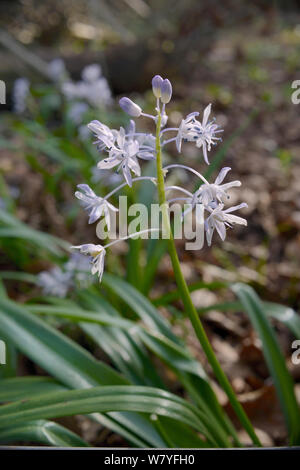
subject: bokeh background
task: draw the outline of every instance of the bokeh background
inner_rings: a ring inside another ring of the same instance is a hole
[[[185,115],[194,110],[202,111],[210,101],[217,121],[224,129],[223,142],[209,153],[212,162],[215,156],[223,165],[232,167],[230,178],[242,180],[242,187],[231,196],[233,205],[245,200],[249,207],[242,212],[248,221],[248,229],[237,227],[229,233],[224,244],[216,238],[211,249],[205,248],[200,252],[184,252],[184,242],[178,244],[184,273],[188,282],[241,281],[251,284],[263,299],[284,304],[299,310],[300,256],[300,137],[299,106],[291,103],[292,82],[300,77],[300,1],[187,0],[175,2],[171,0],[88,0],[6,1],[0,2],[0,78],[6,82],[8,103],[0,106],[0,204],[30,226],[77,244],[88,241],[95,242],[94,229],[87,226],[86,219],[73,195],[77,183],[93,180],[92,167],[96,157],[90,141],[80,139],[79,127],[90,119],[98,119],[115,126],[126,123],[126,116],[117,107],[118,97],[131,96],[151,112],[153,101],[150,85],[152,76],[159,74],[170,79],[173,85],[173,99],[169,107],[169,125],[176,126]],[[284,443],[285,432],[272,386],[268,386],[266,371],[259,342],[245,317],[216,310],[207,314],[205,323],[221,361],[256,425],[264,432],[265,443]],[[63,59],[70,80],[79,82],[84,66],[99,63],[111,90],[112,101],[101,106],[89,105],[85,121],[70,124],[67,118],[69,109],[62,100],[57,86],[49,75],[48,63],[58,58]],[[35,274],[52,266],[47,260],[23,259],[3,246],[0,265],[3,270],[24,270]],[[162,295],[175,285],[168,255],[161,259],[156,279],[150,291],[152,297]],[[25,112],[17,113],[14,104],[14,82],[21,76],[29,80],[32,96]],[[187,145],[180,157],[172,146],[168,151],[168,159],[188,162],[202,172],[206,167],[196,147]],[[232,299],[227,292],[202,291],[192,294],[197,307]],[[179,318],[173,328],[186,336],[196,355],[204,359],[187,324]],[[291,337],[279,323],[275,325],[288,361],[291,350]],[[28,299],[28,290],[9,280],[7,285],[11,295],[21,301]],[[108,269],[126,276],[126,268],[121,258],[109,260]],[[300,369],[288,363],[295,380],[300,380]],[[126,246],[119,248],[121,256],[126,257]],[[221,401],[226,399],[218,389]],[[119,440],[114,435],[110,444]]]

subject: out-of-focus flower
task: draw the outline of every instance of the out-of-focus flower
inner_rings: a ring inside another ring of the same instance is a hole
[[[44,294],[48,295],[52,295],[58,297],[65,297],[69,289],[73,286],[73,281],[71,272],[64,272],[60,267],[56,266],[50,270],[39,273],[38,278],[38,284],[42,289]]]
[[[90,133],[88,127],[85,125],[80,125],[78,128],[78,136],[81,141],[87,141],[90,137]]]
[[[27,78],[17,78],[19,79],[15,80],[12,93],[13,109],[17,114],[21,114],[26,110],[27,104],[26,102],[30,91],[29,86],[30,88],[30,84]]]
[[[107,172],[103,171],[96,166],[92,168],[92,175],[91,180],[93,183],[97,183],[102,182],[104,186],[112,186],[121,182],[122,180],[122,176],[116,172],[107,174]]]
[[[70,258],[64,266],[65,271],[69,272],[72,276],[75,281],[78,282],[81,288],[88,287],[92,283],[92,279],[90,269],[90,262],[88,258],[84,255],[80,253],[76,252],[71,254]]]
[[[68,111],[68,116],[69,118],[74,124],[79,125],[82,121],[82,119],[84,115],[87,111],[88,110],[88,106],[86,103],[82,102],[76,102],[72,104],[71,105]]]
[[[0,196],[0,209],[6,210],[7,205],[6,201],[2,198]]]
[[[48,72],[52,79],[56,82],[62,82],[66,80],[68,76],[68,72],[67,72],[64,61],[61,58],[57,58],[52,60],[52,61],[48,63]]]
[[[91,83],[95,82],[96,80],[100,78],[102,74],[102,70],[99,64],[91,64],[83,68],[81,75],[84,82],[85,81]]]
[[[104,198],[97,196],[91,188],[86,184],[79,184],[77,187],[83,192],[77,191],[76,190],[75,195],[80,201],[83,206],[87,211],[89,215],[89,224],[96,222],[103,214],[109,231],[110,229],[110,210],[116,212],[119,210],[116,208]]]
[[[93,281],[90,270],[90,261],[83,254],[77,253],[72,253],[68,261],[60,267],[56,266],[47,271],[43,271],[38,274],[38,279],[37,283],[42,289],[44,294],[63,298],[67,296],[68,292],[78,284],[82,288],[88,287]]]
[[[91,64],[83,69],[82,76],[82,80],[77,82],[67,81],[63,82],[61,87],[63,94],[70,100],[85,100],[92,106],[101,108],[110,105],[112,100],[110,87],[105,77],[101,76],[101,67],[97,64]]]

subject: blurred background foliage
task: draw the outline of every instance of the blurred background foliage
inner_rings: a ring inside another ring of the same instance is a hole
[[[6,82],[8,103],[0,106],[0,265],[5,286],[10,298],[22,303],[30,302],[42,295],[35,276],[42,271],[67,262],[66,245],[59,238],[71,244],[96,243],[94,232],[74,197],[77,183],[87,182],[102,196],[113,183],[93,170],[99,157],[83,127],[90,120],[97,119],[111,126],[128,125],[128,120],[115,104],[119,96],[130,95],[149,112],[154,104],[149,82],[157,72],[173,82],[174,98],[169,108],[169,125],[177,125],[188,112],[203,109],[211,101],[217,121],[224,129],[224,141],[211,157],[212,164],[207,171],[212,178],[221,164],[232,167],[231,179],[240,179],[244,185],[232,198],[233,205],[240,200],[247,202],[248,229],[235,228],[223,244],[216,239],[211,249],[205,248],[200,252],[184,252],[184,241],[178,243],[182,267],[188,283],[194,287],[193,299],[199,311],[206,312],[204,322],[218,356],[238,395],[266,445],[286,443],[287,435],[268,370],[265,365],[262,344],[245,314],[245,310],[225,287],[229,283],[244,282],[252,286],[265,301],[288,305],[292,309],[299,310],[300,254],[300,197],[299,192],[300,162],[299,107],[291,102],[291,83],[300,77],[300,1],[287,1],[189,0],[176,2],[169,0],[86,0],[4,1],[0,3],[0,78]],[[107,270],[124,278],[161,307],[161,311],[195,356],[205,365],[205,360],[187,323],[176,293],[173,273],[163,245],[143,247],[134,241],[120,246],[107,256]],[[98,105],[91,99],[78,120],[71,117],[72,103],[62,92],[61,86],[49,73],[49,63],[58,58],[63,59],[70,80],[77,83],[85,66],[99,64],[111,90],[112,102]],[[104,352],[76,326],[61,318],[46,317],[48,321],[92,352],[95,356],[126,373],[122,358],[113,354],[108,343]],[[68,426],[96,445],[124,445],[120,437],[92,427],[80,418]],[[277,319],[274,324],[289,369],[296,382],[296,395],[300,394],[300,372],[290,361],[293,334]],[[15,80],[25,76],[31,87],[25,111],[17,113],[13,101]],[[179,157],[172,146],[166,158],[189,161],[199,170],[203,170],[203,163],[195,148],[187,146]],[[23,352],[15,367],[19,375],[41,375],[40,367]],[[185,395],[177,376],[159,363],[158,369],[172,391]],[[130,307],[110,294],[108,289],[104,296],[129,319],[135,318]],[[150,188],[140,186],[138,192],[128,191],[127,195],[133,200],[151,201]],[[228,404],[221,390],[213,384],[220,402],[230,415]],[[90,301],[79,299],[75,293],[70,295],[86,307]],[[152,174],[153,167],[144,165],[144,173]],[[136,371],[127,373],[131,380]],[[157,385],[159,378],[149,380]]]

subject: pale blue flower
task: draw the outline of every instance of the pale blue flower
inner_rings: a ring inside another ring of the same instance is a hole
[[[137,117],[141,116],[142,110],[139,106],[127,97],[124,97],[119,100],[119,104],[123,111],[133,117]]]
[[[211,213],[205,222],[205,226],[207,242],[210,247],[212,238],[215,228],[223,242],[226,237],[226,226],[231,228],[233,224],[238,224],[242,225],[247,226],[247,222],[246,219],[230,214],[234,211],[248,206],[245,202],[240,204],[229,208],[223,211],[224,205],[219,203],[214,209],[209,207],[207,208]]]
[[[157,75],[153,77],[152,81],[152,85],[153,93],[156,98],[160,98],[161,96],[161,90],[163,82],[163,78],[159,75]]]
[[[71,249],[78,249],[82,253],[90,256],[91,270],[91,274],[98,274],[99,282],[101,282],[104,269],[105,258],[106,252],[103,246],[101,245],[87,244],[83,244],[85,245],[72,246]]]
[[[169,80],[168,79],[164,79],[161,85],[161,99],[162,103],[167,104],[171,100],[172,94],[172,86]]]
[[[89,215],[89,225],[95,222],[98,220],[104,215],[108,230],[110,230],[110,211],[116,212],[119,210],[116,208],[104,198],[97,196],[91,188],[86,184],[79,184],[77,187],[82,191],[76,191],[75,195],[80,201],[83,206],[87,211]]]
[[[56,266],[50,270],[39,273],[37,283],[42,288],[44,295],[52,295],[58,297],[66,297],[67,293],[72,286],[73,288],[73,283],[72,274],[69,272],[64,272],[60,267]]]
[[[19,78],[14,82],[12,94],[13,108],[14,112],[18,114],[22,114],[26,110],[27,106],[27,100],[30,90],[29,88],[30,84],[28,79],[24,78]]]

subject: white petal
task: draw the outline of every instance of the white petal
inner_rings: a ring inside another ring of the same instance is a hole
[[[238,224],[247,226],[247,220],[241,217],[230,214],[226,214],[225,213],[224,218],[229,224]]]
[[[206,142],[203,142],[203,153],[204,159],[208,166],[210,164],[208,160],[207,151],[207,149]]]
[[[237,187],[241,186],[242,183],[238,180],[237,180],[221,185],[220,184],[220,189],[224,190],[222,191],[227,191],[229,189],[233,187]]]
[[[209,217],[206,222],[205,227],[206,233],[206,237],[208,246],[211,246],[212,237],[214,232],[214,226],[210,217]]]
[[[205,109],[203,115],[202,126],[205,127],[207,123],[209,116],[211,112],[211,104],[209,104]]]
[[[91,254],[92,255],[101,251],[104,248],[100,245],[88,244],[82,244],[84,245],[72,246],[71,245],[71,249],[79,249],[81,253],[87,254]]]
[[[132,187],[132,179],[130,171],[127,164],[125,162],[122,166],[122,169],[124,177],[128,185],[128,186]]]
[[[125,143],[125,131],[123,127],[120,127],[120,130],[117,137],[117,142],[120,148],[123,148]]]
[[[120,210],[117,208],[107,201],[106,200],[106,204],[109,209],[115,212],[117,212]]]
[[[199,116],[199,112],[193,112],[189,114],[186,116],[186,117],[184,121],[186,122],[190,120],[192,117]]]
[[[227,174],[231,169],[230,167],[226,167],[222,168],[217,177],[214,183],[214,184],[219,185],[221,184]]]
[[[104,215],[107,226],[108,231],[110,231],[110,225],[111,227],[110,220],[110,213],[108,208],[107,205],[104,208]]]
[[[246,207],[248,207],[247,203],[242,203],[236,206],[231,207],[225,210],[224,213],[226,213],[226,214],[240,209]]]
[[[104,206],[103,204],[99,204],[101,205],[94,206],[90,212],[89,223],[90,224],[94,223],[96,221],[101,217],[103,212]]]
[[[75,197],[79,199],[82,204],[82,205],[87,206],[85,205],[90,205],[92,203],[93,199],[92,199],[79,191],[76,191],[75,193]]]
[[[155,159],[155,156],[151,152],[144,150],[144,151],[142,150],[138,152],[137,156],[142,159],[147,160],[151,160]]]
[[[96,197],[96,195],[93,190],[88,186],[90,185],[84,184],[78,184],[77,187],[86,194],[92,197]]]
[[[181,132],[178,132],[178,134],[176,138],[176,146],[179,153],[181,152],[182,139],[182,135]]]
[[[135,158],[129,158],[127,162],[128,167],[136,174],[134,175],[140,176],[141,174],[141,170],[140,166],[138,162]]]
[[[225,240],[226,236],[226,228],[224,223],[220,221],[216,220],[215,221],[215,227],[219,235],[223,242]]]
[[[134,120],[130,120],[129,132],[127,133],[132,134],[136,133],[135,132],[136,127],[135,122]]]
[[[101,161],[97,164],[97,167],[100,169],[110,169],[115,167],[120,161],[120,159],[114,156],[113,157],[109,157]]]

